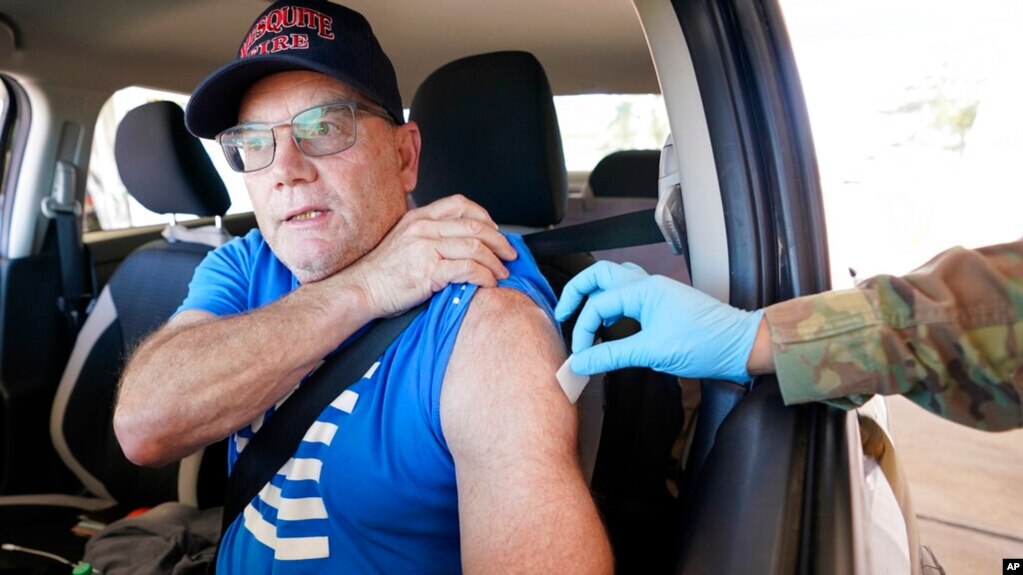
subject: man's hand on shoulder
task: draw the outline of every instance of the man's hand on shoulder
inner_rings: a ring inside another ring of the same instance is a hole
[[[612,559],[606,535],[578,465],[576,441],[577,416],[554,376],[565,355],[557,330],[545,313],[522,293],[508,288],[479,289],[466,313],[445,376],[441,399],[441,424],[456,467],[464,570],[468,573],[517,571],[534,572],[611,572]]]
[[[498,280],[508,277],[508,271],[500,260],[511,261],[517,257],[516,251],[498,230],[497,226],[483,208],[462,196],[455,195],[407,212],[373,250],[340,274],[363,290],[374,317],[393,316],[413,307],[451,283],[468,283],[489,287],[496,286]]]

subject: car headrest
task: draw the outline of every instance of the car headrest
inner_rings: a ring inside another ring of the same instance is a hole
[[[550,86],[543,68],[533,55],[525,52],[508,51],[483,54],[460,59],[443,66],[428,77],[415,94],[411,107],[411,119],[420,125],[422,140],[418,184],[412,195],[418,206],[458,192],[482,205],[498,224],[539,227],[556,224],[564,217],[568,183],[559,129]]]
[[[163,214],[177,213],[204,216],[224,215],[231,203],[226,187],[200,141],[189,133],[185,127],[183,110],[176,104],[164,100],[145,104],[128,112],[118,126],[115,143],[115,158],[122,181],[131,195],[150,211]]]
[[[660,154],[660,150],[628,150],[613,153],[601,159],[593,169],[589,177],[589,185],[595,197],[612,197],[657,198]]]

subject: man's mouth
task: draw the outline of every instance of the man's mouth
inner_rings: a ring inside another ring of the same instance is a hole
[[[312,219],[322,214],[323,212],[315,209],[311,209],[306,211],[290,216],[285,221],[303,221]]]

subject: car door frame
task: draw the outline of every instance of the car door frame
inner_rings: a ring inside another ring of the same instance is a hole
[[[672,126],[682,178],[694,285],[738,307],[752,309],[830,288],[826,231],[818,170],[806,106],[780,7],[775,0],[672,0],[669,12],[663,2],[636,0],[635,4],[648,37]],[[748,394],[728,382],[703,381],[701,387],[704,402],[690,458],[678,565],[681,572],[762,573],[858,573],[864,568],[852,500],[855,480],[851,458],[860,456],[847,422],[856,415],[823,405],[784,407],[774,378],[760,378]],[[677,25],[679,35],[673,39],[662,29]],[[705,122],[706,141],[701,141],[700,121]],[[684,100],[691,109],[681,121]],[[693,116],[694,99],[703,118]]]

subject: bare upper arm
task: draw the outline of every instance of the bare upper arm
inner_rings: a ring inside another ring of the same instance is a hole
[[[506,288],[486,289],[481,288],[474,298],[461,327],[445,376],[441,399],[441,419],[446,441],[456,458],[494,457],[504,445],[550,450],[556,447],[561,450],[574,448],[575,413],[553,376],[566,355],[553,325],[541,309],[520,292]]]
[[[472,300],[448,365],[441,394],[441,425],[456,466],[464,570],[497,572],[514,567],[528,571],[558,571],[574,560],[572,571],[589,564],[597,572],[610,565],[610,554],[602,526],[579,469],[576,451],[577,414],[554,377],[565,356],[560,337],[545,313],[522,293],[505,288],[481,289]]]

